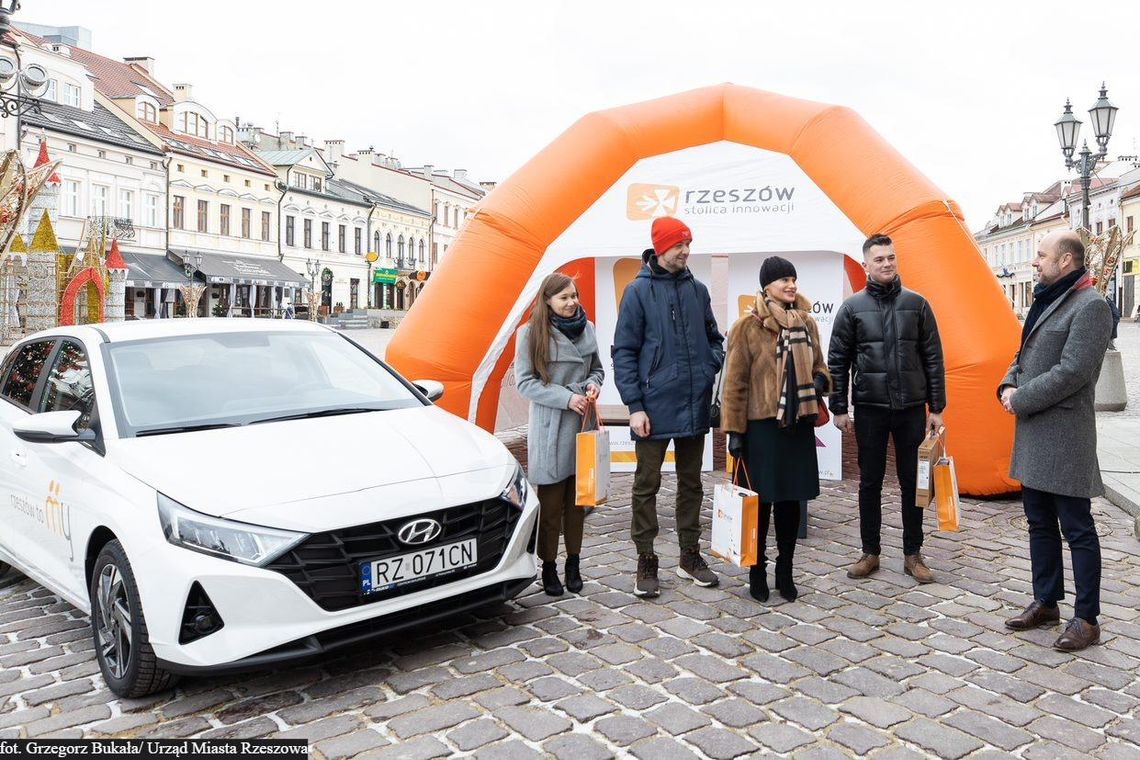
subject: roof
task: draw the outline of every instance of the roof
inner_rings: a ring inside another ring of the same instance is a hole
[[[1140,184],[1138,184],[1127,190],[1121,195],[1121,200],[1132,199],[1130,198],[1140,197]]]
[[[147,254],[127,252],[119,252],[128,269],[126,284],[131,287],[178,287],[186,284],[186,277],[183,270],[166,256],[159,254]]]
[[[41,113],[29,112],[22,117],[25,124],[39,128],[160,156],[162,152],[109,110],[97,102],[92,112],[46,100],[41,100]]]
[[[68,46],[70,58],[81,63],[86,67],[99,91],[110,98],[132,98],[142,95],[149,95],[157,99],[161,106],[172,105],[176,99],[173,93],[150,76],[139,66],[108,58],[77,46]],[[45,44],[45,39],[24,30],[18,30],[19,34],[38,46]]]
[[[455,180],[449,175],[442,173],[433,173],[429,178],[433,185],[457,194],[467,196],[474,200],[482,199],[486,194],[484,190],[463,183]],[[405,169],[404,171],[417,177],[425,178],[423,174],[413,169]]]
[[[411,205],[353,182],[341,179],[331,179],[326,183],[326,187],[335,188],[342,192],[357,194],[370,203],[374,203],[406,213],[431,219],[432,214],[426,210]]]
[[[180,262],[186,260],[187,254],[201,255],[201,261],[197,271],[209,282],[287,286],[306,283],[306,278],[275,258],[250,256],[180,249],[171,249],[170,253]]]
[[[251,152],[239,145],[212,141],[188,135],[176,133],[161,124],[146,123],[146,126],[168,145],[173,152],[197,158],[224,163],[277,178],[276,172]]]
[[[183,336],[225,333],[294,332],[324,332],[335,334],[333,329],[308,320],[274,319],[147,319],[53,328],[36,334],[36,338],[60,335],[85,335],[94,343],[104,342],[104,338],[111,343]]]
[[[315,148],[304,148],[302,149],[280,150],[254,150],[253,152],[266,163],[275,166],[291,166],[300,163],[312,153],[315,152]]]

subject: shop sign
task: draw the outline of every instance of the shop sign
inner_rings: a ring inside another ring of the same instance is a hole
[[[373,281],[377,284],[394,284],[398,278],[398,269],[379,268],[374,270],[373,275]]]

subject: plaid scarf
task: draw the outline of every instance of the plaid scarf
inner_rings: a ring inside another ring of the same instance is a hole
[[[780,427],[786,427],[805,417],[816,418],[819,412],[811,372],[814,363],[813,346],[801,312],[765,297],[765,303],[771,316],[781,328],[776,342],[777,376],[781,389],[777,411],[777,422]],[[797,366],[807,382],[797,382]]]

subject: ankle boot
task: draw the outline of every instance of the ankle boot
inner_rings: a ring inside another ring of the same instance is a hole
[[[792,579],[792,556],[782,553],[777,557],[775,571],[775,584],[781,596],[788,601],[795,601],[798,596],[798,591]]]
[[[544,561],[542,565],[542,582],[545,593],[550,596],[561,596],[564,592],[564,588],[557,575],[557,567],[555,561]]]
[[[751,597],[760,602],[767,602],[769,598],[770,592],[767,582],[766,567],[766,563],[760,563],[749,568],[749,593]]]
[[[579,593],[583,588],[583,581],[580,572],[579,555],[568,555],[565,564],[565,588],[572,593]]]

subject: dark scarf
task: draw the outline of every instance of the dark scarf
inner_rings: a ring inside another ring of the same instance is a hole
[[[1033,301],[1024,323],[1021,338],[1022,346],[1032,330],[1037,320],[1048,307],[1070,289],[1086,272],[1086,268],[1080,268],[1060,278],[1050,285],[1037,284],[1033,291]]]
[[[580,304],[577,310],[573,317],[568,318],[552,313],[550,317],[551,324],[573,342],[581,335],[585,328],[587,321],[586,313]]]

